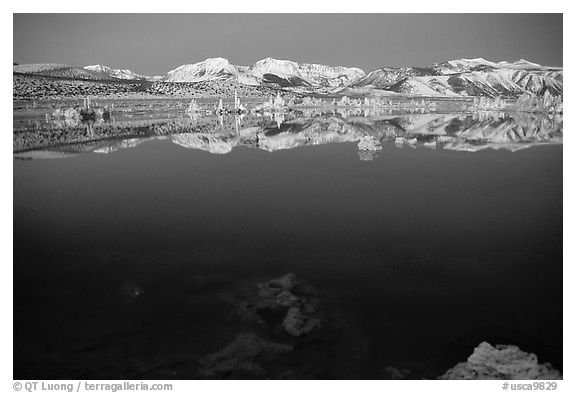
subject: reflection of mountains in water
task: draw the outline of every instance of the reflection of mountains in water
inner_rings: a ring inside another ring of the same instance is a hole
[[[513,113],[442,114],[380,115],[364,116],[360,113],[345,117],[340,114],[319,114],[309,117],[298,117],[291,113],[266,116],[201,117],[192,119],[139,120],[121,121],[112,123],[65,125],[29,128],[14,132],[14,156],[20,158],[51,158],[89,152],[107,153],[135,146],[145,141],[165,139],[186,148],[205,150],[217,154],[229,153],[234,147],[245,146],[271,151],[332,143],[357,142],[361,159],[371,159],[378,155],[383,143],[389,142],[399,146],[438,148],[466,151],[477,151],[485,149],[505,149],[513,151],[541,144],[562,144],[563,122],[562,116],[550,117]]]

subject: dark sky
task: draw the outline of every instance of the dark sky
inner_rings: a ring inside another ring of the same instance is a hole
[[[562,66],[562,39],[563,21],[562,14],[14,14],[14,61],[20,63],[61,63],[73,65],[104,64],[115,68],[128,68],[136,72],[149,75],[164,74],[180,65],[201,61],[209,57],[227,57],[233,64],[248,65],[266,57],[332,65],[356,66],[368,71],[384,66],[427,65],[433,62],[459,58],[483,57],[489,60],[514,60],[522,58],[545,65]]]

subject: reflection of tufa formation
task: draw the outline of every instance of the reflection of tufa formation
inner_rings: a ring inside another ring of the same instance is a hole
[[[518,98],[518,100],[513,104],[513,109],[520,112],[551,114],[559,114],[563,113],[563,96],[554,96],[546,92],[542,97],[526,94]]]
[[[505,149],[513,151],[541,144],[562,144],[563,121],[561,116],[546,116],[521,113],[516,114],[488,111],[481,111],[469,114],[418,114],[399,116],[382,114],[365,117],[361,113],[345,116],[331,112],[305,116],[299,112],[267,112],[247,115],[223,116],[203,116],[196,119],[159,120],[147,119],[140,120],[115,118],[115,122],[80,122],[77,112],[71,110],[59,111],[61,119],[51,119],[44,129],[40,123],[31,122],[28,129],[23,129],[14,134],[14,153],[20,155],[27,151],[46,149],[56,146],[91,143],[89,148],[82,151],[112,151],[127,138],[135,142],[123,147],[129,147],[152,138],[164,137],[183,147],[204,150],[219,154],[229,153],[235,146],[245,146],[270,151],[289,149],[304,146],[349,142],[358,144],[359,157],[363,160],[376,159],[387,142],[397,147],[444,149],[475,152],[484,149]]]

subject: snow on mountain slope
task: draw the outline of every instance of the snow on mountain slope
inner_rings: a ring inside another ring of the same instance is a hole
[[[316,85],[334,87],[347,86],[366,75],[365,72],[359,68],[353,67],[330,66],[315,64],[308,64],[304,63],[300,65],[303,78]]]
[[[97,65],[89,65],[84,67],[84,69],[97,72],[108,75],[113,78],[119,79],[130,80],[149,80],[150,77],[134,73],[130,70],[126,69],[113,69],[107,66]]]
[[[514,97],[525,93],[529,93],[541,96],[547,92],[554,96],[563,94],[562,71],[536,71],[501,68],[490,71],[476,71],[449,76],[449,82],[454,92],[463,95],[483,95],[493,97],[501,96],[506,97]]]
[[[542,66],[525,60],[493,62],[481,58],[469,59],[452,60],[423,68],[410,67],[394,68],[386,67],[371,72],[351,85],[351,88],[370,88],[396,92],[401,94],[435,96],[464,96],[515,97],[526,93],[535,94],[541,96],[547,92],[554,96],[563,94],[563,68]]]
[[[222,58],[210,58],[198,63],[183,65],[169,72],[163,80],[167,82],[198,82],[216,79],[230,79],[236,77],[238,74],[238,69],[226,59]]]
[[[439,75],[436,71],[430,68],[406,67],[396,68],[388,67],[384,67],[371,72],[354,82],[350,87],[364,87],[368,86],[374,88],[388,88],[406,78],[416,76],[426,76]]]
[[[440,74],[444,75],[457,73],[468,72],[478,70],[485,70],[495,68],[497,68],[497,63],[480,58],[475,58],[473,59],[461,59],[451,60],[439,63],[432,64],[432,68],[434,69]]]
[[[553,67],[545,66],[522,59],[520,59],[513,62],[501,61],[496,64],[496,68],[510,68],[528,70],[528,69],[543,70],[561,70],[561,67]]]
[[[366,74],[360,68],[350,68],[338,66],[329,66],[317,64],[299,63],[287,60],[279,60],[271,58],[267,58],[257,62],[248,68],[247,72],[259,78],[266,79],[267,75],[273,75],[295,85],[302,84],[308,84],[312,86],[335,87],[340,87],[349,85],[353,82],[361,78]]]
[[[544,66],[522,59],[511,62],[507,61],[494,62],[486,60],[482,58],[476,58],[474,59],[459,59],[433,64],[432,66],[439,74],[451,74],[474,71],[478,71],[496,69],[534,70],[546,71],[549,70],[561,70],[561,68]]]
[[[517,72],[512,75],[512,79],[516,85],[523,87],[525,91],[528,91],[536,94],[540,96],[547,92],[554,96],[563,94],[563,70],[557,71],[532,72],[520,71]]]
[[[289,78],[299,76],[299,67],[298,63],[292,61],[286,60],[278,60],[271,58],[263,59],[248,67],[246,71],[253,75],[261,78],[264,74],[273,74],[279,77],[284,78]]]
[[[445,76],[423,76],[419,77],[413,77],[407,78],[395,84],[388,89],[391,91],[408,95],[427,96],[459,96],[459,94],[453,91],[448,81],[449,77]]]
[[[236,80],[240,83],[251,85],[268,84],[272,83],[285,87],[296,87],[300,86],[313,87],[333,87],[346,86],[365,75],[359,68],[336,67],[314,64],[301,64],[291,61],[268,58],[261,60],[250,66],[239,66],[233,65],[225,58],[212,58],[199,63],[183,65],[169,72],[163,80],[167,82],[196,82],[213,80],[217,79],[222,80]]]
[[[251,75],[261,82],[278,84],[282,87],[286,87],[307,86],[312,84],[311,81],[308,81],[301,76],[299,64],[295,62],[287,60],[278,60],[270,58],[266,58],[255,63],[254,65],[247,67],[246,72],[247,74]]]

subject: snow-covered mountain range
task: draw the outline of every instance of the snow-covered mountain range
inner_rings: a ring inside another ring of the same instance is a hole
[[[427,67],[382,68],[371,72],[364,77],[351,84],[350,88],[378,89],[402,94],[432,96],[465,96],[514,97],[527,93],[543,96],[546,92],[554,96],[563,94],[563,72],[562,68],[543,66],[523,60],[512,62],[492,62],[479,57],[475,59],[466,59],[454,60],[433,64]]]
[[[107,66],[97,65],[90,65],[82,68],[89,70],[97,72],[108,76],[112,78],[128,80],[149,80],[150,77],[138,74],[130,70],[126,69],[113,69]]]
[[[448,97],[475,96],[504,97],[515,97],[527,93],[538,95],[549,94],[555,96],[563,94],[563,68],[549,67],[523,60],[494,62],[480,58],[451,60],[422,67],[385,67],[366,73],[359,68],[321,65],[266,58],[248,66],[234,65],[226,58],[210,58],[200,62],[182,65],[170,71],[166,75],[151,77],[139,74],[126,69],[115,69],[100,65],[75,67],[59,64],[30,64],[13,66],[13,72],[64,78],[71,78],[95,80],[124,80],[187,83],[225,81],[256,86],[267,86],[301,91],[348,94],[393,94]]]
[[[251,85],[276,84],[282,87],[339,87],[346,86],[364,76],[365,72],[358,68],[337,67],[315,64],[298,63],[291,61],[268,58],[261,60],[250,66],[239,66],[231,64],[226,58],[211,58],[198,63],[183,65],[169,72],[163,80],[167,82],[197,82],[217,79],[236,80],[241,83]]]

